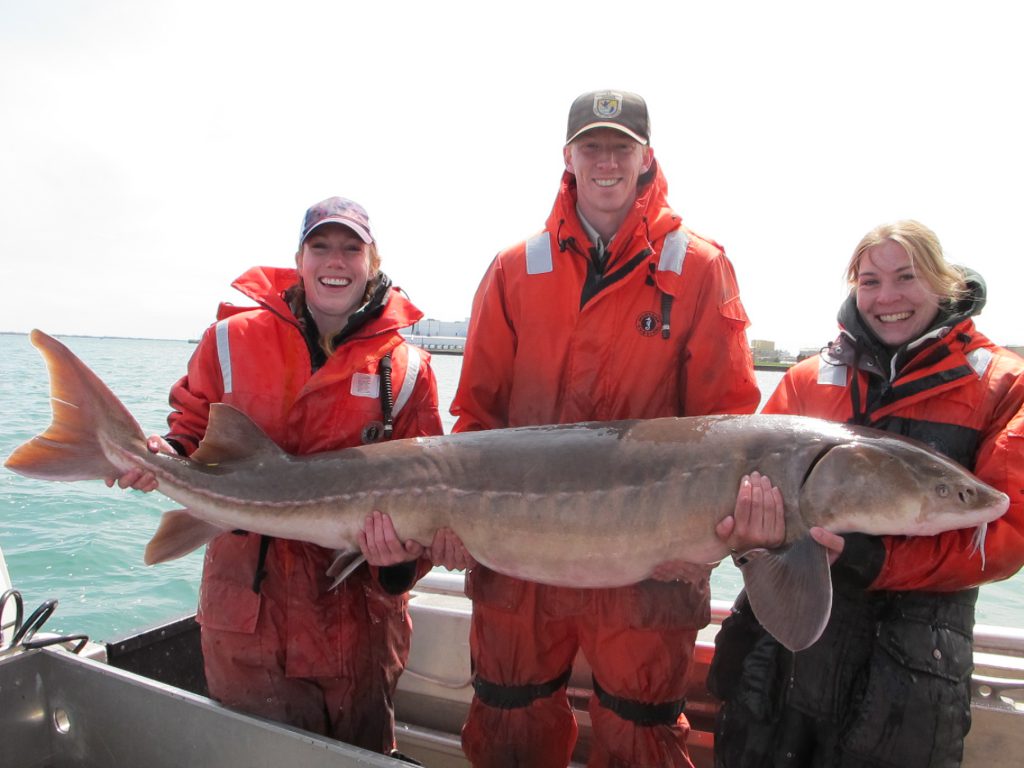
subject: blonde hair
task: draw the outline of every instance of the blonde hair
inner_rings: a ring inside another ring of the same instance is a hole
[[[928,284],[935,295],[944,302],[953,303],[965,297],[968,292],[963,272],[957,267],[947,262],[937,236],[933,231],[916,220],[906,219],[879,225],[867,233],[858,244],[846,268],[846,278],[851,288],[855,289],[859,275],[861,259],[867,250],[889,241],[899,244],[909,256],[916,274]]]

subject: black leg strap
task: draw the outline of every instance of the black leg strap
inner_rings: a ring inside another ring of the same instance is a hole
[[[641,726],[668,725],[674,725],[685,708],[686,702],[685,698],[674,701],[659,703],[649,703],[623,698],[610,694],[601,688],[595,678],[593,684],[594,692],[603,707],[613,712],[621,718]]]
[[[474,677],[473,686],[479,700],[491,707],[503,709],[515,709],[525,707],[538,699],[548,697],[563,687],[567,685],[572,672],[571,667],[556,678],[544,683],[513,686],[500,685],[486,680],[478,676]]]

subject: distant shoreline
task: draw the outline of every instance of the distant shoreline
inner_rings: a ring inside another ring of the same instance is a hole
[[[57,332],[51,333],[47,331],[48,334],[55,337],[76,338],[101,339],[123,340],[185,342],[190,340],[173,338],[141,337],[132,337],[109,335],[97,335],[66,333]],[[7,336],[13,335],[28,336],[31,332],[0,331],[0,335]]]
[[[405,338],[412,343],[425,349],[433,354],[442,354],[463,356],[465,337],[426,336],[409,334]],[[194,344],[199,342],[199,338],[181,339],[155,338],[149,337],[130,337],[120,336],[56,333],[56,337],[124,340],[180,342]],[[755,363],[754,368],[761,371],[784,371],[791,367],[791,363]],[[28,332],[0,331],[0,335],[8,336],[13,335],[28,336]]]
[[[419,346],[423,346],[432,353],[437,354],[462,355],[465,337],[424,336],[410,334],[405,337],[411,342]],[[198,338],[181,339],[177,338],[137,337],[64,333],[53,333],[58,337],[139,341],[159,341],[189,343],[194,344],[198,343]],[[754,365],[756,371],[778,371],[785,372],[795,363],[779,363],[761,362]],[[1024,357],[1024,345],[999,345],[1023,357]],[[0,331],[0,336],[28,336],[30,332]],[[430,346],[423,344],[422,340],[430,340],[435,343]]]

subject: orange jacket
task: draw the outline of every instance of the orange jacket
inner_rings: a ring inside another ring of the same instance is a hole
[[[243,311],[222,308],[221,316],[230,315],[207,329],[190,361],[187,375],[172,388],[169,436],[191,453],[205,432],[210,403],[228,403],[247,413],[283,450],[300,456],[362,444],[365,430],[382,419],[378,366],[383,355],[392,352],[395,438],[442,434],[435,380],[426,353],[406,343],[398,331],[419,319],[422,314],[396,291],[392,291],[383,311],[347,338],[321,368],[313,372],[305,337],[280,294],[298,281],[293,269],[252,268],[233,284],[261,306]],[[346,632],[344,622],[324,619],[346,615],[344,590],[329,592],[326,571],[333,553],[310,544],[274,539],[269,557],[278,558],[291,575],[287,587],[287,674],[297,676],[327,676],[341,674]],[[199,621],[212,628],[251,632],[255,628],[261,596],[253,591],[258,537],[225,533],[210,544],[204,569]],[[404,598],[387,596],[364,567],[351,577],[393,604],[394,620],[404,622]]]
[[[591,246],[577,215],[575,177],[566,173],[544,232],[497,255],[487,271],[475,296],[459,387],[450,412],[458,418],[454,431],[594,420],[753,412],[760,401],[744,329],[749,323],[740,299],[732,265],[718,245],[687,230],[666,202],[666,181],[656,165],[611,245],[604,275],[597,275],[588,253]]]
[[[877,371],[857,369],[817,355],[791,368],[764,407],[764,412],[804,415],[845,422],[855,419],[851,386],[855,378],[867,425],[893,429],[892,424],[916,423],[927,432],[956,436],[935,447],[957,454],[964,445],[967,455],[953,456],[986,482],[1010,495],[1011,504],[1007,514],[988,526],[984,570],[980,554],[972,554],[974,529],[951,531],[934,537],[884,537],[885,561],[870,587],[879,590],[955,591],[1010,577],[1024,562],[1024,360],[999,347],[976,330],[970,318],[955,324],[943,338],[921,348],[902,366],[889,384],[890,392],[882,403],[869,405],[868,381]],[[836,356],[847,362],[842,347],[851,343],[848,333],[832,346]]]
[[[294,269],[253,268],[236,280],[232,285],[261,306],[245,311],[223,306],[219,316],[231,315],[206,330],[189,364],[188,374],[172,388],[169,437],[181,443],[190,455],[205,432],[209,403],[226,402],[245,412],[286,452],[301,455],[359,445],[364,426],[382,417],[378,389],[378,364],[387,352],[393,353],[393,387],[396,403],[395,438],[441,433],[435,382],[427,353],[408,345],[398,331],[420,319],[423,314],[394,289],[383,312],[349,337],[318,371],[313,372],[304,336],[280,293],[298,281]],[[411,354],[418,374],[406,400],[402,393]],[[223,364],[230,362],[230,385],[226,387]]]

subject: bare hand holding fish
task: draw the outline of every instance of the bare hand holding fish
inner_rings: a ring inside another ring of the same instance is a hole
[[[103,478],[108,488],[116,484],[123,489],[130,488],[144,492],[151,492],[157,489],[158,483],[155,474],[138,466],[119,476]],[[169,455],[178,455],[174,448],[162,437],[156,434],[148,436],[146,444],[151,453],[163,453]]]

